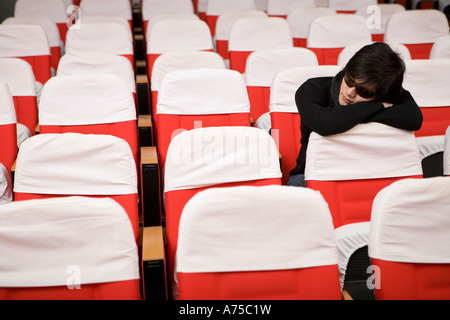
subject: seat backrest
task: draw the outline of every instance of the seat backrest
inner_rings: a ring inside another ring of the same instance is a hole
[[[161,54],[172,51],[213,51],[213,44],[211,34],[207,24],[201,20],[166,20],[160,21],[153,26],[147,35],[147,72],[151,80],[153,66],[156,60]]]
[[[82,23],[82,27],[78,28],[70,28],[67,33],[66,44],[66,53],[75,55],[85,53],[106,53],[120,55],[126,57],[130,62],[134,70],[134,53],[133,40],[129,28],[126,28],[122,23],[112,22],[88,22]]]
[[[0,164],[0,205],[13,201],[12,183],[10,171],[1,163]]]
[[[138,155],[138,144],[136,118],[136,110],[132,94],[125,80],[120,76],[108,73],[96,74],[82,74],[62,75],[52,78],[44,87],[39,108],[40,134],[74,132],[89,134],[108,134],[116,136],[127,141],[137,165]]]
[[[430,54],[430,59],[450,59],[450,35],[446,36],[444,36],[437,39],[434,43],[431,49]]]
[[[129,24],[131,32],[133,28],[132,22],[133,24],[132,8],[131,4],[129,0],[88,0],[84,1],[84,0],[80,2],[80,9],[82,13],[82,19],[86,17],[93,16],[112,16],[121,17],[125,19]]]
[[[378,1],[376,0],[328,0],[328,7],[334,9],[338,13],[356,13],[358,9],[362,8],[366,8],[371,5],[378,5]]]
[[[289,14],[298,8],[311,8],[316,7],[315,0],[268,0],[267,5],[267,14],[271,17],[280,17],[286,19]]]
[[[0,135],[2,138],[0,152],[0,162],[5,166],[10,174],[12,167],[17,155],[17,131],[16,133],[17,123],[16,116],[13,99],[11,93],[10,89],[6,83],[0,82]]]
[[[369,249],[369,254],[375,267],[374,272],[376,299],[381,300],[448,300],[450,296],[450,257],[447,245],[450,240],[449,224],[450,196],[450,179],[446,177],[436,177],[427,179],[408,179],[396,182],[385,188],[376,196],[372,210]]]
[[[50,49],[46,33],[42,27],[35,25],[0,25],[0,57],[20,58],[28,62],[32,67],[38,87],[42,87],[51,76]]]
[[[286,70],[279,72],[274,78],[270,90],[270,104],[269,106],[272,131],[272,135],[277,143],[278,149],[281,155],[281,166],[283,174],[283,184],[287,184],[289,177],[289,173],[296,165],[296,161],[301,146],[300,141],[301,137],[300,126],[300,116],[295,101],[295,93],[298,89],[307,79],[317,77],[330,76],[334,76],[342,69],[338,66],[306,66]]]
[[[449,176],[450,176],[450,126],[446,131],[444,142],[443,164],[443,171],[444,175]]]
[[[148,22],[145,34],[148,35],[155,24],[156,24],[161,21],[168,20],[197,20],[201,19],[195,14],[191,13],[180,13],[176,14],[160,14],[155,16]],[[147,38],[144,39],[147,40]]]
[[[250,126],[250,105],[244,79],[238,72],[226,69],[190,69],[171,72],[167,74],[162,81],[158,97],[156,120],[156,135],[161,167],[164,167],[168,147],[174,136],[182,131],[193,129],[197,127],[224,126]]]
[[[287,20],[291,33],[294,42],[294,46],[299,47],[307,47],[307,40],[310,23],[316,18],[321,16],[332,15],[336,14],[336,11],[330,8],[326,7],[300,7],[290,12],[287,16]]]
[[[197,193],[186,205],[181,216],[180,223],[177,255],[176,259],[179,299],[184,300],[210,299],[217,300],[257,300],[261,299],[278,300],[329,300],[342,298],[339,282],[337,253],[333,227],[328,207],[320,193],[306,188],[295,188],[273,185],[274,186],[214,188]]]
[[[232,26],[235,21],[242,18],[249,17],[267,17],[266,13],[261,10],[246,10],[244,11],[227,11],[219,15],[216,24],[215,33],[216,49],[217,53],[221,55],[229,64],[229,37]]]
[[[372,39],[370,31],[366,26],[366,19],[360,16],[351,14],[337,14],[318,17],[311,22],[307,39],[307,47],[314,51],[318,58],[320,65],[336,65],[337,63],[339,53],[348,45],[359,42],[364,42],[369,43]]]
[[[296,67],[307,66],[313,66],[318,65],[317,57],[313,52],[305,48],[292,48],[285,49],[259,50],[251,53],[247,59],[245,73],[245,80],[249,96],[251,108],[250,110],[254,124],[262,114],[269,112],[270,92],[270,86],[275,75],[280,71]]]
[[[32,0],[17,0],[15,4],[14,13],[14,17],[21,18],[30,17],[34,18],[38,17],[49,18],[56,24],[59,30],[61,40],[64,44],[68,28],[67,24],[68,16],[66,10],[66,6],[63,0],[42,0],[38,1]]]
[[[406,68],[403,85],[405,89],[409,91],[421,109],[424,119],[421,129],[415,132],[416,136],[421,136],[444,135],[447,128],[450,122],[450,97],[448,94],[448,84],[450,80],[450,75],[448,71],[450,68],[450,60],[446,59],[419,59],[413,60],[405,61]]]
[[[363,16],[367,21],[367,26],[371,32],[373,41],[382,42],[384,41],[384,36],[386,29],[386,25],[389,19],[393,14],[398,12],[402,12],[406,10],[404,6],[400,4],[396,3],[377,3],[375,7],[373,3],[369,7],[365,6],[358,9],[355,14]]]
[[[216,187],[244,185],[258,185],[281,184],[281,175],[277,150],[274,142],[268,133],[263,130],[252,127],[209,127],[195,129],[183,132],[174,137],[168,149],[164,177],[167,240],[168,248],[169,283],[172,283],[175,257],[178,235],[179,220],[185,204],[193,195],[208,188]]]
[[[226,67],[223,59],[218,53],[206,51],[169,51],[171,52],[164,53],[156,59],[153,68],[151,80],[152,108],[152,115],[156,116],[156,107],[158,99],[158,93],[160,89],[162,81],[167,73],[180,70],[204,68],[221,69],[225,69]]]
[[[449,35],[449,25],[446,16],[439,10],[429,9],[431,10],[407,10],[403,12],[399,12],[394,14],[390,17],[386,26],[385,41],[390,42],[397,42],[406,45],[410,51],[412,59],[428,59],[430,55],[430,51],[433,44],[438,38]]]
[[[56,24],[50,18],[46,18],[40,17],[41,18],[31,17],[26,17],[20,18],[14,17],[10,17],[5,19],[2,24],[15,24],[36,25],[41,26],[44,30],[47,36],[50,49],[51,57],[51,61],[52,75],[54,75],[57,69],[58,65],[61,55],[61,50],[64,45],[62,43],[59,30]]]
[[[229,41],[230,68],[244,74],[246,61],[251,52],[267,49],[276,49],[289,48],[293,47],[293,42],[288,25],[285,19],[281,18],[257,17],[241,18],[235,22],[230,30]]]
[[[256,5],[254,0],[229,0],[225,1],[221,0],[208,0],[207,4],[206,15],[206,21],[210,29],[212,37],[215,37],[216,24],[219,16],[224,13],[230,11],[244,11],[257,10]]]
[[[366,41],[361,42],[353,43],[347,46],[339,53],[338,60],[337,64],[344,67],[357,51],[358,51],[364,46],[372,44],[373,42],[366,43]],[[398,53],[403,60],[411,60],[411,56],[409,50],[405,45],[398,43],[388,43],[391,48],[397,53]]]
[[[421,155],[413,132],[399,129],[378,123],[359,124],[351,129],[342,133],[324,137],[313,132],[309,139],[306,157],[305,179],[308,187],[321,192],[328,203],[333,217],[335,228],[351,223],[370,221],[370,212],[373,200],[378,192],[384,187],[396,180],[413,177],[422,177]]]
[[[139,234],[138,200],[137,191],[137,168],[130,147],[126,141],[111,135],[68,133],[62,134],[41,134],[33,136],[22,143],[17,158],[14,182],[14,195],[15,201],[76,195],[98,197],[109,197],[119,202],[126,211],[130,219],[137,242]]]
[[[1,260],[0,295],[1,300],[55,300],[78,299],[133,300],[140,299],[139,282],[139,267],[138,250],[129,220],[123,208],[113,200],[107,198],[97,199],[82,197],[65,197],[61,198],[20,201],[2,205],[0,218],[1,222],[1,254],[9,258]]]
[[[13,98],[17,121],[17,123],[24,124],[31,135],[34,135],[36,125],[38,120],[37,97],[36,80],[31,65],[19,58],[0,58],[0,81],[7,84],[11,92]]]

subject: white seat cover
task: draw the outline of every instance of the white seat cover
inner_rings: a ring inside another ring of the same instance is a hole
[[[392,127],[374,122],[375,123],[360,124],[345,132],[325,137],[321,136],[314,132],[310,136],[307,150],[305,176],[307,180],[317,180],[321,181],[334,180],[350,180],[400,177],[422,175],[421,158],[418,146],[413,132]]]
[[[14,16],[19,18],[26,17],[45,17],[49,18],[53,21],[58,24],[67,22],[67,17],[65,3],[61,0],[41,0],[37,1],[33,0],[17,0],[15,4]]]
[[[130,146],[125,140],[109,135],[66,133],[64,134],[47,134],[37,135],[25,140],[22,144],[17,157],[14,186],[14,192],[27,193],[81,195],[110,195],[133,194],[137,193],[137,179],[136,166]]]
[[[36,82],[32,67],[25,61],[19,58],[0,58],[0,81],[7,83],[10,89],[12,96],[37,96]]]
[[[306,39],[308,36],[309,27],[311,22],[316,18],[321,16],[332,15],[336,14],[336,11],[330,8],[318,7],[307,8],[305,7],[300,7],[288,14],[287,19],[288,24],[293,38],[301,38]]]
[[[442,37],[441,37],[436,40],[430,52],[430,59],[450,59],[450,35]]]
[[[256,5],[254,0],[229,0],[225,1],[221,0],[208,0],[207,5],[206,14],[209,16],[218,16],[228,11],[238,11],[257,10]]]
[[[21,57],[44,56],[50,56],[50,49],[45,31],[41,26],[33,25],[0,25],[0,57]]]
[[[94,74],[60,75],[49,80],[43,88],[39,110],[39,117],[40,125],[83,125],[109,123],[121,122],[125,121],[136,120],[136,110],[132,94],[125,80],[118,75],[105,73],[101,74]]]
[[[328,207],[320,193],[311,189],[280,186],[213,188],[197,194],[186,204],[180,219],[179,236],[177,254],[177,272],[222,272],[245,271],[278,270],[312,267],[337,264],[337,253],[331,217]]]
[[[149,22],[147,26],[146,35],[150,34],[151,30],[155,24],[156,24],[161,21],[168,20],[197,20],[201,19],[195,14],[191,13],[186,13],[184,14],[181,13],[177,14],[160,14],[153,17]]]
[[[109,16],[118,16],[126,19],[127,20],[132,20],[132,10],[131,5],[129,0],[84,0],[80,2],[80,7],[83,17],[92,16],[100,16],[104,15]]]
[[[267,12],[269,16],[274,15],[283,16],[287,15],[291,12],[300,7],[311,8],[316,6],[315,0],[269,0],[268,5]]]
[[[392,15],[398,12],[402,12],[406,10],[404,6],[400,4],[394,3],[379,3],[374,7],[367,7],[367,6],[359,8],[356,12],[357,15],[360,15],[367,19],[368,25],[371,29],[370,29],[372,34],[384,34],[386,30],[386,26],[389,19]],[[374,16],[379,13],[379,17]],[[378,17],[380,19],[377,21]]]
[[[281,173],[279,161],[279,154],[274,141],[268,133],[261,129],[250,127],[207,127],[182,132],[173,138],[168,148],[164,180],[165,192],[176,190],[191,189],[224,183],[275,178],[281,178]]]
[[[218,17],[216,25],[215,36],[216,40],[226,41],[229,40],[230,33],[233,23],[237,20],[242,18],[251,17],[267,17],[266,12],[259,10],[234,10],[232,11],[227,11],[223,13]]]
[[[357,10],[361,8],[366,8],[371,5],[378,5],[378,1],[376,0],[328,0],[328,6],[331,8],[336,10],[349,11]]]
[[[150,21],[152,17],[162,14],[193,14],[194,12],[193,4],[191,0],[173,0],[169,1],[165,0],[142,0],[142,16],[144,21]]]
[[[372,211],[369,251],[369,257],[389,261],[417,263],[450,263],[450,252],[447,245],[450,241],[450,215],[450,180],[447,176],[424,179],[407,179],[395,182],[381,191],[375,198]]]
[[[89,284],[139,279],[139,263],[136,244],[129,219],[123,208],[113,200],[106,198],[99,199],[80,197],[58,198],[21,201],[13,202],[0,206],[0,255],[7,258],[0,260],[0,287],[33,287],[64,286],[72,284],[85,285]],[[71,275],[76,269],[80,273],[76,283],[70,283]]]

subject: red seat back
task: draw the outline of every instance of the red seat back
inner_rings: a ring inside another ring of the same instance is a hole
[[[13,100],[11,93],[7,84],[0,83],[0,111],[0,133],[2,140],[0,151],[0,163],[4,165],[8,172],[11,173],[11,170],[17,155],[17,133],[16,128],[17,124],[16,117]]]

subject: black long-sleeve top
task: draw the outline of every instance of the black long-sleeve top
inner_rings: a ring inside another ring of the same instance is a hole
[[[290,173],[290,175],[303,174],[305,170],[306,152],[310,135],[313,131],[323,136],[327,136],[344,132],[361,123],[378,122],[394,127],[407,130],[415,131],[421,128],[423,117],[419,107],[409,92],[404,90],[392,101],[382,101],[394,104],[390,107],[385,108],[382,102],[377,100],[365,102],[360,102],[344,106],[341,106],[338,101],[339,90],[343,74],[338,74],[335,78],[331,77],[324,77],[308,79],[296,92],[295,99],[301,120],[301,148],[297,160],[297,165]]]

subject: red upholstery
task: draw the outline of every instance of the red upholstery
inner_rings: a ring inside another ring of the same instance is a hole
[[[35,133],[36,127],[38,120],[38,116],[37,101],[36,96],[14,96],[13,99],[17,118],[17,122],[22,124],[26,126],[32,135],[36,134]]]
[[[10,172],[16,158],[17,154],[17,137],[16,124],[14,123],[12,124],[0,125],[0,136],[2,137],[2,141],[0,151],[0,161],[6,168]]]
[[[250,106],[251,112],[251,116],[254,122],[264,113],[269,112],[270,96],[270,87],[265,87],[247,86],[247,89],[249,97],[251,108]]]
[[[434,43],[434,42],[430,43],[412,44],[405,44],[407,43],[403,44],[409,49],[411,56],[412,59],[429,59],[431,49]]]
[[[51,79],[51,59],[50,55],[45,55],[47,56],[39,56],[23,57],[19,57],[27,62],[32,66],[35,77],[37,82],[40,82],[41,84],[45,84],[47,80]]]
[[[253,51],[231,51],[229,52],[230,64],[230,69],[235,70],[241,73],[244,73],[245,71],[246,62],[248,57],[252,52]]]
[[[317,56],[319,64],[320,65],[337,65],[339,55],[344,48],[314,48],[308,47],[308,49],[312,50]]]
[[[450,106],[448,107],[427,107],[421,108],[424,120],[421,129],[415,132],[416,137],[439,135],[443,135],[447,129],[449,124],[450,116]]]

